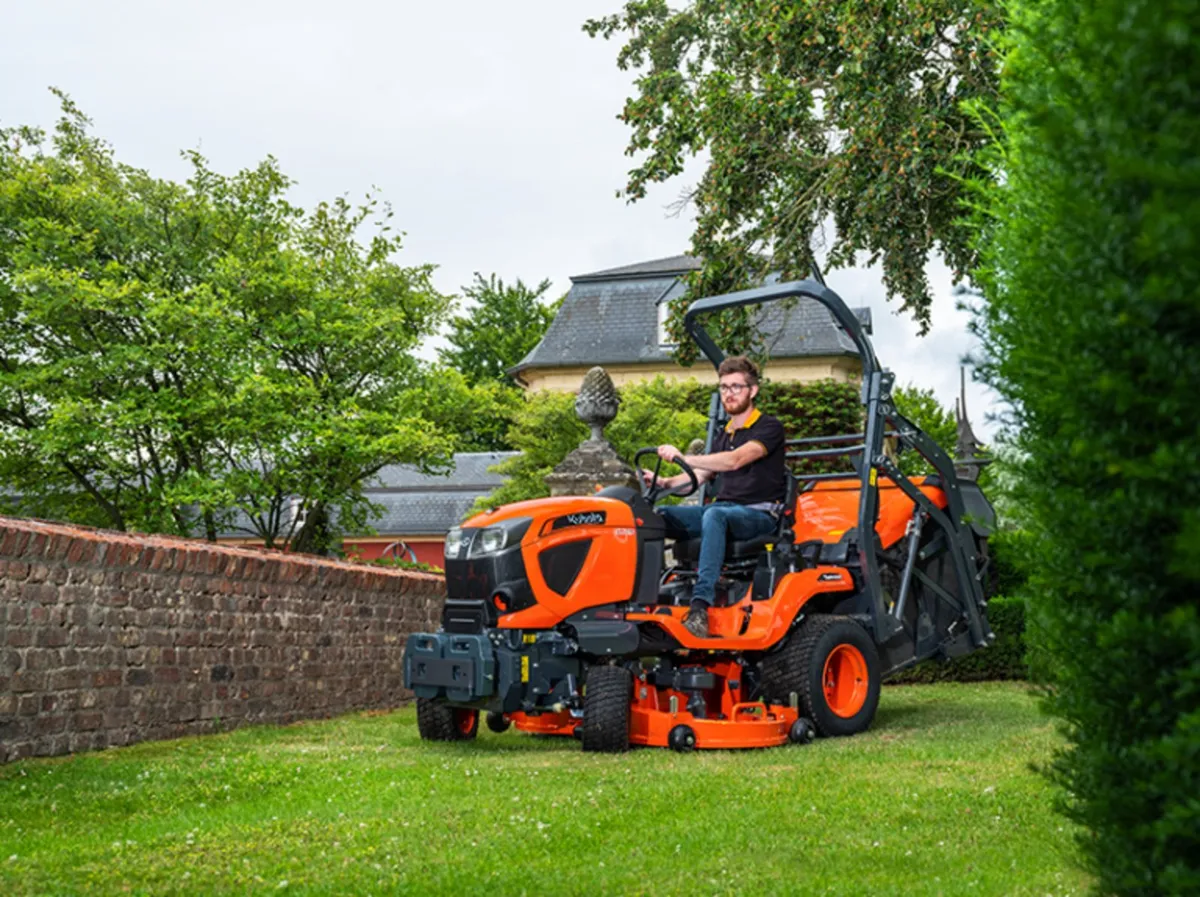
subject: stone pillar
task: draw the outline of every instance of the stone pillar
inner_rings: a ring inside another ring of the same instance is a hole
[[[602,367],[592,367],[585,377],[575,403],[576,413],[591,430],[590,437],[569,453],[547,478],[552,496],[593,494],[597,489],[613,485],[637,486],[635,472],[619,458],[614,448],[603,436],[603,430],[615,417],[619,407],[619,398],[612,380]]]

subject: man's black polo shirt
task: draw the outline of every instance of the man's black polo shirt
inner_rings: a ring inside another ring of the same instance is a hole
[[[786,491],[785,456],[785,434],[780,420],[755,409],[740,428],[734,429],[731,420],[714,441],[713,452],[731,451],[751,441],[760,443],[767,452],[764,457],[737,470],[723,472],[720,476],[719,490],[716,499],[746,505],[781,502]]]

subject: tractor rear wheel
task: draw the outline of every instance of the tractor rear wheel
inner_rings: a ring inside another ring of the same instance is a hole
[[[867,631],[853,619],[840,616],[816,615],[809,618],[793,633],[781,651],[763,660],[763,686],[768,700],[784,703],[793,692],[798,696],[801,714],[813,721],[818,733],[824,736],[852,735],[866,730],[873,720],[878,704],[880,688],[880,666],[876,647]]]
[[[423,740],[448,742],[470,740],[476,738],[479,722],[479,710],[467,708],[453,707],[430,699],[418,698],[417,703],[418,728],[420,736]]]
[[[629,744],[630,705],[632,686],[632,675],[626,667],[602,665],[591,667],[588,671],[585,686],[583,722],[580,726],[583,751],[614,753],[627,751]]]

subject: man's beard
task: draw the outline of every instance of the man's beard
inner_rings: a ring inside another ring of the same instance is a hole
[[[725,400],[724,405],[725,411],[732,417],[745,412],[750,406],[751,402],[751,398],[748,391],[739,396],[731,396]]]

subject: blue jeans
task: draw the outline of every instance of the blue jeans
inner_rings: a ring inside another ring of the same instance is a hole
[[[775,527],[776,521],[769,513],[734,503],[721,501],[702,506],[671,506],[660,508],[659,512],[667,524],[669,537],[679,535],[679,531],[685,532],[689,538],[701,537],[697,576],[692,598],[711,606],[714,600],[716,585],[725,553],[727,536],[739,541],[749,540],[770,533]]]

